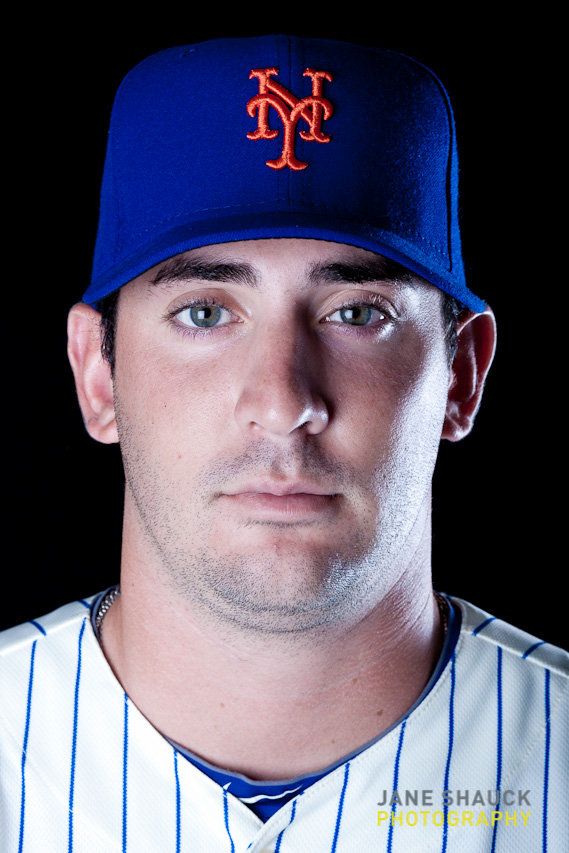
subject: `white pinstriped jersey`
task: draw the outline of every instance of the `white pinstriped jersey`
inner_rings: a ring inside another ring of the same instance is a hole
[[[247,807],[182,757],[131,703],[111,671],[92,630],[87,601],[72,603],[45,617],[3,632],[1,643],[1,756],[0,849],[9,853],[115,853],[196,853],[465,853],[561,853],[568,850],[568,691],[569,655],[522,632],[457,599],[452,599],[462,612],[462,629],[454,654],[431,691],[409,715],[361,753],[340,766],[262,823]]]

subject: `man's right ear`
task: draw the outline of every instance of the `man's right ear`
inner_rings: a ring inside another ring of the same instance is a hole
[[[100,314],[90,306],[84,303],[78,303],[70,310],[68,320],[68,355],[74,375],[78,399],[87,431],[94,439],[107,444],[118,442],[113,395],[113,384],[110,365],[101,353],[102,331]]]

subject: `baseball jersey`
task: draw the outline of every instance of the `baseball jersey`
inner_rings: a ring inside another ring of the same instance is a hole
[[[365,749],[341,763],[279,809],[266,822],[182,755],[136,708],[112,673],[93,631],[89,610],[92,600],[71,603],[49,615],[4,632],[0,644],[0,705],[1,753],[0,848],[4,851],[103,853],[118,851],[174,853],[350,853],[373,851],[394,853],[561,853],[567,849],[569,822],[565,803],[569,761],[569,655],[497,619],[466,602],[452,599],[461,612],[461,630],[453,651],[434,684],[408,714]]]

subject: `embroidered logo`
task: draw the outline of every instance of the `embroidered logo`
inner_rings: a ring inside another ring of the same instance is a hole
[[[305,169],[309,164],[298,159],[295,155],[295,137],[297,125],[300,117],[306,122],[309,129],[299,131],[302,140],[329,143],[332,137],[322,132],[321,123],[333,115],[333,107],[329,100],[323,97],[323,80],[332,81],[332,75],[328,72],[307,68],[302,75],[312,78],[312,95],[300,100],[271,77],[278,76],[279,69],[272,67],[261,69],[253,69],[249,75],[250,79],[259,78],[259,92],[247,102],[247,112],[253,118],[257,112],[258,124],[256,131],[246,134],[249,139],[253,140],[277,138],[279,131],[269,126],[269,107],[273,107],[282,121],[283,127],[283,143],[281,155],[278,159],[266,161],[266,165],[273,169],[278,170],[287,167],[297,171]]]

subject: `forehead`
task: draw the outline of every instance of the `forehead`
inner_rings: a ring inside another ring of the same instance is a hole
[[[171,288],[192,279],[224,281],[243,285],[262,292],[268,284],[277,285],[281,283],[289,288],[293,282],[300,287],[309,287],[319,284],[350,283],[380,283],[421,287],[440,293],[437,288],[393,260],[357,246],[315,239],[278,238],[241,241],[208,245],[176,255],[156,265],[126,286],[143,283],[149,286],[156,285],[162,288]]]
[[[246,258],[261,264],[282,263],[303,265],[311,262],[315,259],[334,258],[367,259],[378,259],[382,257],[374,252],[353,245],[318,239],[300,238],[266,238],[214,244],[208,245],[185,252],[184,256],[204,255],[213,257],[230,254],[236,257]]]

